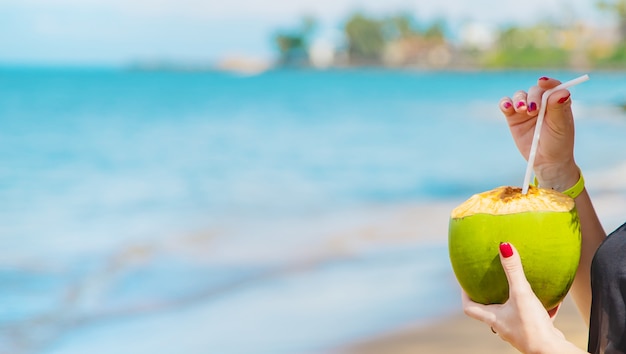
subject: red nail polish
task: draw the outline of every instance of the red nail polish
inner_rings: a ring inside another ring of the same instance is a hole
[[[509,102],[504,102],[503,104],[503,108],[506,109],[508,109],[512,107],[512,104]]]
[[[558,103],[562,103],[561,104],[566,102],[570,97],[570,94],[568,94],[568,95],[558,100]]]
[[[500,252],[504,258],[508,258],[512,256],[513,255],[513,251],[511,245],[507,242],[501,242],[499,246]]]
[[[529,105],[528,110],[528,112],[532,112],[536,110],[537,108],[537,106],[535,102],[531,102]]]
[[[525,105],[525,103],[521,101],[517,103],[517,107],[518,109],[524,107]]]
[[[542,81],[549,80],[549,78],[544,76],[542,77],[541,77],[538,79]]]

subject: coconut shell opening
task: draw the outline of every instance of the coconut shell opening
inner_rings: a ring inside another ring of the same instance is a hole
[[[502,186],[489,191],[484,192],[474,195],[454,209],[451,214],[451,218],[462,218],[477,214],[484,214],[499,215],[512,214],[526,212],[569,212],[575,207],[575,203],[572,198],[562,193],[549,189],[538,188],[531,186],[527,194],[523,196],[521,187]]]

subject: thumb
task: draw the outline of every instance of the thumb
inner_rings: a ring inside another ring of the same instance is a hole
[[[510,297],[515,293],[530,291],[533,292],[527,280],[524,272],[520,257],[516,249],[508,242],[504,242],[499,245],[501,263],[509,283],[509,293]]]

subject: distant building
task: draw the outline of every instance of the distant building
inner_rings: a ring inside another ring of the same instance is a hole
[[[460,46],[467,49],[486,50],[491,49],[496,43],[498,36],[498,29],[488,23],[480,22],[471,22],[462,26],[459,34]]]
[[[327,40],[320,38],[314,40],[312,44],[309,48],[309,60],[311,65],[316,68],[320,69],[324,69],[333,66],[335,63],[336,52],[336,48],[333,43]]]
[[[245,56],[230,56],[222,59],[217,62],[214,68],[218,70],[227,71],[233,72],[246,75],[251,75],[258,74],[267,70],[271,67],[271,63],[266,60]]]

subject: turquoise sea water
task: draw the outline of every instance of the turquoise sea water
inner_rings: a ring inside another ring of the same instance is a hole
[[[568,72],[488,72],[446,73],[364,70],[338,71],[274,71],[255,76],[240,76],[227,73],[140,72],[108,69],[58,69],[0,68],[0,201],[0,353],[321,353],[346,343],[445,313],[459,304],[448,262],[444,235],[434,235],[443,242],[352,244],[338,234],[352,232],[390,208],[455,202],[498,185],[522,184],[525,163],[514,147],[497,107],[498,99],[530,86],[543,74],[568,80],[583,74]],[[577,122],[577,161],[587,171],[602,173],[626,158],[626,115],[614,106],[626,100],[626,73],[590,73],[591,80],[572,89]],[[406,227],[422,229],[436,221],[417,212]],[[338,239],[344,253],[335,251]]]

